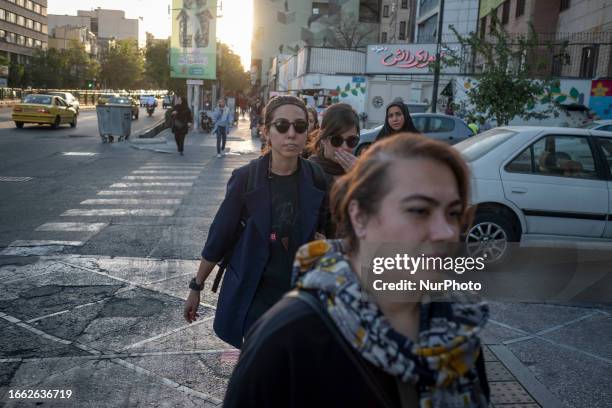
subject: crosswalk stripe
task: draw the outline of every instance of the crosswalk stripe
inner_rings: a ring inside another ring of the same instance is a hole
[[[202,170],[206,168],[206,166],[164,166],[150,165],[140,166],[139,170],[150,170],[159,169],[178,170]]]
[[[189,183],[185,182],[143,182],[141,183],[116,183],[111,185],[110,188],[115,188],[148,187],[158,186],[160,187],[164,186],[165,187],[192,187],[194,183],[192,182]]]
[[[88,210],[78,209],[71,209],[64,212],[61,216],[170,216],[174,215],[175,209],[92,209]]]
[[[48,246],[59,245],[66,246],[81,246],[85,243],[81,241],[72,241],[50,240],[17,240],[8,245],[11,247],[25,247]]]
[[[199,170],[136,170],[131,172],[134,174],[180,174],[178,175],[183,174],[187,175],[194,174],[199,174],[202,172]]]
[[[94,232],[96,233],[105,228],[109,224],[105,223],[93,223],[71,222],[53,222],[51,223],[46,223],[36,228],[36,231],[55,231],[78,232]]]
[[[125,176],[121,179],[126,180],[194,180],[198,178],[197,174],[196,176]]]
[[[181,199],[86,199],[79,204],[84,205],[180,205],[182,201]]]
[[[152,195],[184,195],[189,192],[185,190],[102,190],[97,193],[97,195],[106,196],[129,196]]]

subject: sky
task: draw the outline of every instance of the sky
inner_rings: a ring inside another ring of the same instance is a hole
[[[171,32],[171,21],[168,9],[172,0],[48,0],[48,14],[63,14],[76,15],[77,10],[88,10],[100,7],[106,9],[124,10],[127,18],[143,18],[139,24],[141,40],[145,39],[145,32],[150,32],[157,38],[167,38]],[[223,42],[229,45],[240,56],[245,70],[250,68],[250,45],[252,29],[252,1],[244,0],[216,0],[222,3],[222,17],[217,20],[217,37]]]

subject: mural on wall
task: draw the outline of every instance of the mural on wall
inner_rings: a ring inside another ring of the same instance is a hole
[[[598,119],[612,119],[612,80],[593,80],[591,84],[589,107],[596,117]]]
[[[351,82],[352,83],[347,82],[343,87],[337,86],[332,99],[333,103],[344,102],[351,103],[342,99],[349,99],[350,95],[357,96],[366,94],[366,89],[364,85],[360,82],[355,83]]]

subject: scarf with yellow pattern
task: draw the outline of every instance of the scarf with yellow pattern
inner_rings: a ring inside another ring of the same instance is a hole
[[[488,318],[488,306],[484,303],[470,303],[463,299],[458,302],[434,302],[422,301],[420,305],[420,323],[418,340],[414,341],[394,330],[380,310],[362,288],[358,278],[342,251],[341,240],[313,241],[301,247],[296,254],[292,278],[298,288],[315,291],[342,335],[353,348],[367,361],[403,382],[414,384],[418,392],[421,408],[487,407],[487,401],[481,389],[475,364],[481,349],[478,335]]]

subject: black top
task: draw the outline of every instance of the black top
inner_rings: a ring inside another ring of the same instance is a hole
[[[250,317],[246,321],[254,321],[277,302],[290,289],[292,265],[297,248],[296,244],[299,239],[299,231],[297,227],[298,201],[298,170],[291,175],[283,176],[272,174],[270,182],[271,202],[271,225],[269,241],[269,253],[268,262],[264,270],[249,312]]]
[[[285,408],[340,407],[379,407],[384,406],[401,407],[400,398],[395,378],[364,360],[363,362],[375,380],[378,393],[361,373],[362,371],[338,343],[316,311],[302,301],[291,297],[285,297],[256,322],[248,334],[241,355],[230,380],[225,397],[224,408],[237,407],[281,407]],[[477,365],[481,386],[488,399],[489,393],[483,361],[481,352]],[[380,400],[379,393],[386,396],[386,404]]]

